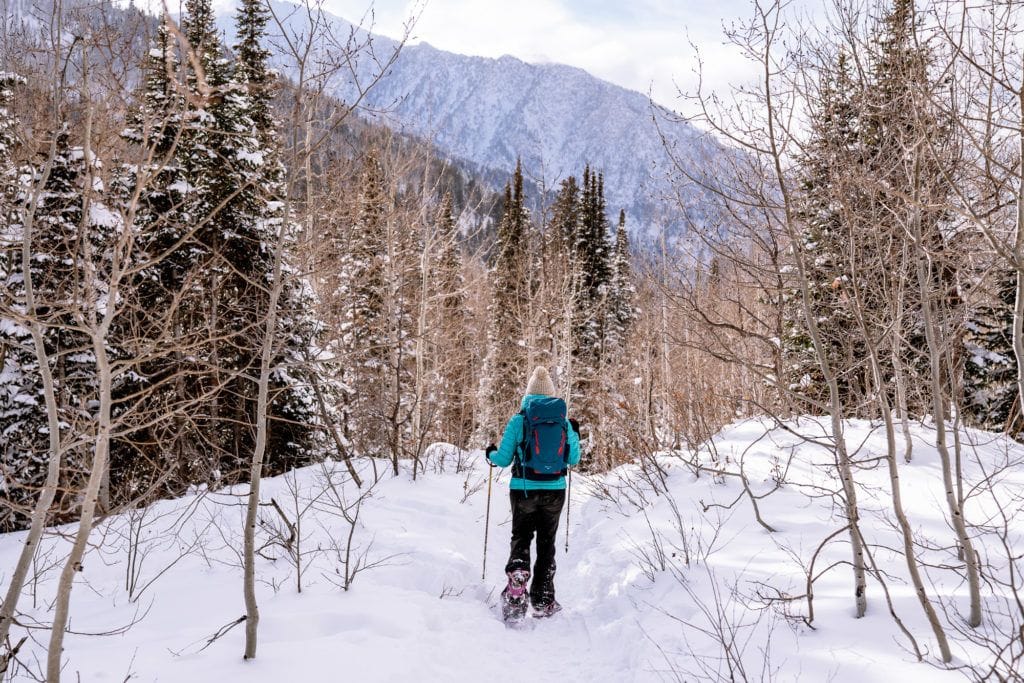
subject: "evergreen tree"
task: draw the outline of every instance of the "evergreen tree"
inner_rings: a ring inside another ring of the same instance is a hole
[[[850,276],[846,252],[853,227],[849,222],[850,208],[843,204],[857,201],[845,177],[859,173],[857,90],[851,78],[849,58],[841,52],[834,66],[823,70],[819,92],[819,107],[812,117],[811,138],[800,160],[798,216],[803,225],[800,244],[794,246],[802,251],[810,303],[829,362],[836,373],[843,396],[849,396],[851,382],[862,392],[865,372],[863,351],[850,353],[847,347],[850,342],[849,329],[856,323],[844,305],[844,285]],[[813,412],[828,402],[828,392],[804,317],[802,294],[795,284],[783,292],[784,335],[782,341],[782,351],[789,390],[811,401],[800,410]],[[795,266],[788,266],[783,279],[798,275]]]
[[[543,275],[544,281],[541,290],[538,347],[549,352],[560,381],[565,383],[564,389],[572,389],[574,368],[573,355],[576,349],[575,323],[583,271],[574,255],[581,219],[579,186],[575,176],[570,176],[561,183],[551,210],[551,218],[543,237],[542,263],[537,270]]]
[[[285,170],[280,158],[278,127],[271,110],[273,77],[267,63],[270,53],[264,46],[270,11],[263,0],[243,0],[236,17],[237,55],[234,78],[242,92],[241,107],[252,127],[249,132],[251,148],[240,152],[240,160],[251,164],[255,191],[250,242],[257,245],[262,258],[257,264],[246,261],[233,263],[235,270],[248,265],[248,270],[241,269],[246,280],[266,284],[258,287],[260,298],[255,323],[257,328],[266,314],[273,274],[273,252],[278,239],[284,240],[286,253],[296,248],[300,228],[287,213],[283,202]],[[263,471],[271,475],[310,462],[315,456],[315,401],[304,373],[317,371],[309,368],[302,372],[288,368],[303,368],[310,344],[317,334],[320,323],[315,317],[313,297],[286,258],[282,272],[283,288],[278,304],[278,325],[274,333],[279,340],[272,362],[269,414],[268,448]],[[251,399],[246,409],[250,422],[255,422],[256,402]]]
[[[965,336],[966,358],[964,373],[965,410],[974,424],[983,429],[1008,432],[1017,439],[1022,429],[1018,399],[1017,370],[1012,341],[1012,326],[1016,292],[1016,273],[1002,268],[998,273],[997,290],[991,301],[972,309]]]
[[[237,41],[235,46],[238,62],[235,76],[237,81],[244,86],[248,97],[248,113],[261,137],[260,143],[269,148],[272,144],[271,136],[275,128],[271,112],[271,94],[272,76],[267,64],[270,53],[263,45],[266,35],[266,27],[271,13],[264,0],[242,0],[237,11],[236,22]]]
[[[604,399],[602,386],[603,364],[605,360],[605,339],[612,271],[608,223],[604,198],[603,175],[594,172],[587,166],[584,171],[580,207],[580,216],[572,264],[577,270],[574,322],[573,383],[572,390],[573,402],[585,435],[589,435],[591,446],[595,447],[603,418]]]
[[[472,407],[467,400],[466,388],[472,375],[472,350],[469,344],[470,315],[467,307],[461,245],[453,210],[452,196],[447,192],[441,203],[436,222],[436,236],[440,244],[440,254],[433,279],[440,297],[435,317],[437,324],[433,326],[440,336],[435,341],[437,361],[435,383],[439,396],[438,421],[446,428],[441,433],[442,438],[460,446],[464,445],[472,429]]]
[[[616,235],[610,282],[608,289],[608,299],[605,348],[606,352],[621,357],[632,326],[637,316],[635,305],[636,289],[633,282],[630,262],[631,258],[629,241],[624,210],[620,210],[619,220]]]
[[[34,497],[32,484],[41,482],[45,475],[47,444],[45,436],[45,418],[41,381],[37,376],[37,361],[29,330],[12,316],[24,312],[22,291],[20,247],[23,233],[24,186],[22,177],[27,169],[20,168],[15,158],[18,145],[15,119],[8,109],[13,100],[15,88],[24,83],[24,78],[4,71],[0,76],[0,213],[0,317],[0,434],[5,444],[0,450],[0,533],[21,528],[28,520]]]
[[[603,174],[593,173],[589,166],[584,169],[580,220],[577,234],[574,257],[579,269],[580,281],[576,324],[577,336],[576,358],[592,370],[600,364],[604,335],[605,314],[607,307],[606,299],[611,276],[609,229],[604,197]]]
[[[934,104],[936,91],[946,86],[929,72],[934,59],[927,43],[918,39],[914,0],[894,0],[873,35],[874,47],[869,79],[864,90],[859,127],[862,155],[861,178],[868,181],[867,210],[859,212],[861,278],[878,284],[865,288],[866,307],[875,314],[875,325],[897,324],[895,319],[887,320],[884,312],[896,291],[904,290],[901,337],[907,341],[898,351],[912,390],[908,410],[918,413],[931,411],[930,390],[931,368],[922,350],[926,349],[921,296],[916,265],[919,259],[927,260],[930,282],[922,284],[934,293],[932,299],[941,328],[941,344],[949,344],[951,361],[942,372],[961,374],[963,341],[954,321],[963,317],[962,304],[957,291],[957,258],[951,257],[947,236],[953,228],[950,213],[945,209],[950,199],[950,171],[959,165],[949,117]],[[920,243],[914,243],[912,232],[920,231]]]
[[[98,312],[105,303],[111,248],[119,224],[94,193],[102,188],[90,173],[99,167],[96,159],[87,159],[83,148],[70,145],[68,131],[59,130],[49,174],[44,178],[31,176],[28,182],[43,183],[39,188],[21,186],[12,216],[25,217],[29,202],[35,203],[32,239],[33,255],[30,271],[26,273],[16,258],[6,262],[5,294],[16,310],[26,314],[25,283],[31,280],[35,303],[35,323],[41,326],[46,354],[54,380],[60,425],[67,434],[89,434],[93,429],[97,382],[95,358],[89,337],[82,329],[90,314]],[[6,445],[0,453],[4,468],[4,496],[10,503],[0,515],[0,528],[11,529],[26,525],[30,509],[45,479],[49,452],[47,415],[37,357],[28,331],[18,319],[0,317],[0,338],[5,348],[3,389],[0,393],[0,430]],[[63,493],[57,500],[58,514],[73,512],[74,496],[89,473],[90,450],[82,445],[63,454],[60,484]],[[20,240],[21,225],[7,224],[9,239]],[[89,213],[84,215],[85,195],[90,196]]]
[[[389,362],[386,313],[387,283],[385,279],[386,259],[388,252],[386,225],[389,200],[385,189],[383,169],[376,155],[371,152],[364,162],[357,218],[349,233],[349,244],[341,263],[338,291],[332,299],[342,302],[345,307],[341,314],[341,349],[346,362],[342,382],[345,389],[343,416],[344,433],[359,453],[366,455],[382,455],[386,444],[381,437],[386,373]]]
[[[873,50],[864,82],[854,82],[849,58],[841,53],[836,65],[823,71],[818,110],[812,120],[811,138],[801,162],[799,216],[805,225],[800,245],[811,299],[810,308],[817,322],[827,359],[835,373],[844,403],[857,412],[873,411],[871,395],[875,389],[863,340],[847,332],[856,322],[849,307],[850,278],[857,277],[859,310],[877,351],[884,376],[891,377],[899,365],[905,384],[917,390],[907,401],[910,412],[930,411],[926,394],[930,371],[920,349],[924,348],[920,290],[915,265],[922,249],[934,265],[933,276],[945,322],[952,323],[960,306],[955,285],[956,274],[945,241],[950,219],[942,209],[950,194],[945,170],[954,166],[950,128],[930,102],[929,95],[937,86],[929,73],[930,56],[927,47],[916,40],[913,0],[895,0],[872,35]],[[800,409],[820,409],[829,399],[803,315],[800,294],[795,286],[782,292],[785,335],[782,341],[783,379],[790,389],[810,402]],[[923,243],[916,245],[909,233],[919,224]]]
[[[203,106],[194,113],[202,128],[183,150],[195,190],[189,198],[189,210],[201,223],[196,239],[211,251],[202,288],[207,293],[201,318],[214,334],[203,360],[210,366],[215,398],[211,404],[208,441],[219,456],[216,468],[230,478],[245,477],[255,434],[256,402],[255,369],[258,363],[273,269],[273,252],[284,217],[279,199],[282,172],[273,146],[274,128],[268,110],[266,52],[259,48],[266,20],[259,3],[245,3],[238,14],[241,62],[233,65],[223,56],[208,0],[190,0],[186,36],[193,47],[199,45],[199,64],[204,74],[193,68],[194,98]],[[310,430],[300,426],[308,422],[309,397],[297,395],[296,382],[280,371],[274,373],[272,418],[280,407],[298,420],[276,420],[270,435],[265,470],[269,475],[308,461]],[[277,360],[304,352],[298,328],[293,327]],[[286,292],[281,308],[288,311],[291,292]]]
[[[10,268],[11,260],[15,260],[21,222],[17,206],[20,189],[20,172],[15,156],[18,147],[17,122],[9,109],[13,100],[15,88],[25,83],[25,79],[14,73],[0,72],[0,229],[6,228],[0,235],[0,282],[6,282],[6,276]]]
[[[276,148],[275,126],[269,107],[269,75],[262,47],[267,16],[259,3],[245,3],[238,14],[239,60],[234,64],[224,56],[209,0],[189,0],[182,26],[190,51],[182,60],[186,67],[184,89],[176,80],[178,61],[167,27],[162,27],[148,58],[145,87],[125,135],[153,159],[149,166],[129,167],[122,184],[124,198],[140,193],[134,226],[145,263],[132,293],[137,299],[127,326],[142,346],[170,325],[176,331],[179,352],[149,354],[127,393],[137,395],[145,388],[145,402],[130,407],[140,412],[161,405],[193,404],[114,444],[111,456],[124,493],[137,495],[170,468],[178,470],[170,489],[208,479],[234,481],[245,477],[256,434],[256,372],[272,282],[274,250],[280,229],[288,224],[281,200],[283,171]],[[314,329],[309,296],[286,268],[289,281],[282,295],[272,378],[266,472],[275,473],[309,461],[313,439],[313,402],[305,380],[283,369],[300,366]]]
[[[504,420],[516,410],[527,374],[527,351],[524,330],[529,292],[529,280],[527,265],[530,259],[526,249],[526,238],[530,221],[524,205],[521,162],[517,163],[512,185],[506,185],[504,211],[498,231],[494,262],[490,272],[492,295],[488,311],[488,350],[485,357],[478,404],[481,408],[477,423],[477,441],[495,440]]]
[[[144,82],[121,137],[133,145],[141,163],[125,163],[115,177],[113,193],[129,229],[135,233],[136,248],[131,255],[136,273],[123,291],[122,314],[116,318],[112,332],[129,357],[137,359],[132,371],[117,386],[115,413],[127,424],[137,422],[146,425],[113,440],[110,447],[111,495],[117,501],[146,495],[179,494],[191,483],[208,480],[211,467],[206,453],[201,454],[204,435],[195,428],[205,408],[201,405],[184,412],[176,406],[200,394],[205,368],[190,351],[199,349],[204,330],[199,320],[203,297],[199,274],[212,257],[210,249],[192,235],[196,214],[188,210],[196,177],[187,172],[198,131],[178,78],[180,63],[167,17],[163,20],[147,56]],[[156,339],[165,338],[168,326],[175,331],[178,350],[166,353]]]
[[[572,253],[576,245],[580,228],[581,211],[580,206],[580,189],[575,176],[570,176],[561,183],[553,209],[551,233],[550,237],[554,244],[553,252],[560,258],[565,258]]]

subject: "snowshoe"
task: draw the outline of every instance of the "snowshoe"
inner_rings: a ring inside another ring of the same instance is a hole
[[[501,593],[502,616],[505,623],[513,623],[521,621],[525,617],[529,604],[529,597],[527,589],[530,574],[529,570],[519,569],[507,573],[509,583]]]
[[[552,601],[541,606],[535,605],[532,614],[534,618],[546,618],[551,616],[562,610],[562,606],[556,601]]]

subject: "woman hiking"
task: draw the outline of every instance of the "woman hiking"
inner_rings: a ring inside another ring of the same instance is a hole
[[[579,436],[567,418],[565,402],[557,397],[554,385],[546,368],[538,366],[530,376],[520,411],[509,420],[499,446],[488,445],[485,458],[494,466],[512,466],[512,478],[509,485],[512,515],[511,551],[505,570],[509,582],[501,594],[504,620],[511,621],[522,619],[531,603],[535,617],[550,616],[562,608],[555,599],[554,581],[556,537],[560,514],[565,502],[566,472],[580,461]],[[537,549],[528,594],[525,586],[530,579],[530,547],[535,533]]]

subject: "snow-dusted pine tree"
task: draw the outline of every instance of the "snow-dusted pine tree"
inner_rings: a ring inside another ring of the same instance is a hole
[[[621,356],[633,324],[637,316],[635,300],[636,290],[632,275],[630,246],[626,223],[625,210],[620,210],[611,268],[611,275],[608,290],[607,319],[605,326],[605,352],[614,356]]]
[[[811,137],[801,156],[798,207],[802,227],[800,248],[804,254],[805,273],[798,273],[795,266],[787,265],[782,277],[785,287],[782,294],[783,328],[785,333],[781,341],[785,375],[783,388],[808,402],[798,407],[799,412],[822,412],[829,394],[803,313],[803,305],[799,285],[790,283],[801,277],[806,279],[811,300],[810,307],[816,318],[820,338],[837,377],[841,393],[845,399],[853,389],[863,395],[866,372],[862,348],[859,353],[850,350],[852,317],[844,306],[845,296],[843,288],[849,277],[848,250],[851,231],[851,208],[843,205],[856,200],[846,192],[850,183],[844,178],[857,174],[857,90],[851,76],[849,57],[841,52],[833,66],[823,69],[820,79],[817,110],[811,118]]]
[[[128,229],[134,231],[136,247],[130,256],[135,272],[123,293],[122,313],[115,319],[112,333],[135,364],[116,388],[116,413],[126,424],[121,436],[110,443],[111,493],[114,500],[179,493],[189,484],[206,479],[210,470],[206,456],[198,457],[194,445],[204,441],[194,418],[202,413],[202,406],[183,407],[200,394],[200,380],[206,369],[192,360],[192,352],[200,347],[197,319],[202,297],[197,275],[210,257],[210,250],[193,238],[194,223],[184,207],[191,188],[183,154],[197,135],[179,77],[180,62],[172,33],[165,17],[146,57],[144,83],[121,136],[132,145],[133,162],[124,163],[116,174],[112,193]],[[170,328],[176,341],[175,349],[154,340],[165,339]]]
[[[971,310],[965,335],[966,359],[964,370],[964,386],[965,410],[975,424],[981,428],[996,431],[1007,431],[1018,439],[1022,428],[1018,398],[1017,370],[1012,341],[1012,323],[1016,292],[1016,273],[1002,268],[998,273],[995,295],[990,302],[975,307]]]
[[[527,354],[524,325],[528,306],[529,284],[527,265],[529,258],[526,239],[530,220],[524,204],[522,166],[518,161],[512,184],[506,186],[504,211],[498,231],[490,277],[492,293],[488,313],[487,353],[484,362],[478,399],[479,408],[475,441],[485,443],[498,438],[507,418],[516,411],[527,377]]]
[[[271,111],[266,51],[261,48],[266,21],[262,5],[246,2],[238,13],[238,62],[225,58],[208,0],[189,0],[182,26],[189,53],[179,58],[167,27],[162,27],[148,56],[146,84],[124,136],[138,145],[143,163],[128,167],[121,185],[125,204],[135,209],[133,223],[143,266],[130,294],[137,299],[127,317],[134,344],[143,347],[169,327],[175,329],[177,344],[160,352],[140,355],[135,394],[144,401],[169,406],[164,416],[114,444],[115,479],[126,493],[138,495],[172,469],[177,470],[168,483],[171,494],[196,481],[245,478],[255,436],[256,402],[255,374],[273,274],[273,251],[282,222],[288,220],[281,199],[283,173]],[[300,368],[314,330],[309,299],[293,274],[285,269],[289,283],[282,295],[278,338],[275,349],[266,471],[275,473],[309,461],[313,434],[313,401],[305,381],[286,368]],[[184,84],[177,77],[179,63],[185,65]],[[152,407],[140,403],[133,407],[141,414]]]
[[[338,290],[330,297],[342,307],[340,314],[340,354],[344,360],[342,383],[344,387],[343,431],[357,452],[364,455],[383,455],[387,449],[386,440],[381,438],[384,416],[380,413],[385,400],[384,382],[389,361],[386,310],[388,284],[385,280],[386,259],[388,255],[386,225],[390,202],[385,185],[383,168],[376,154],[371,152],[364,161],[356,219],[348,233],[347,245],[342,255],[338,279]]]
[[[27,214],[32,212],[31,269],[26,273],[17,257],[6,261],[5,286],[10,308],[0,319],[0,335],[5,351],[3,390],[0,394],[0,430],[7,446],[3,451],[5,497],[11,502],[0,515],[0,528],[9,529],[23,527],[46,476],[49,447],[49,430],[38,358],[26,327],[26,283],[31,281],[35,303],[34,324],[41,326],[46,354],[54,380],[60,425],[66,434],[87,435],[95,430],[94,414],[97,380],[95,359],[88,335],[81,330],[86,316],[106,305],[105,292],[111,246],[119,224],[98,198],[103,188],[87,166],[98,169],[97,159],[87,159],[84,149],[71,145],[66,127],[58,132],[48,174],[39,171],[24,180],[11,216],[18,217],[6,227],[5,240],[20,243]],[[55,501],[57,518],[74,511],[76,494],[90,470],[91,451],[85,438],[78,446],[64,451],[60,476],[61,492]],[[86,193],[86,182],[94,184]]]
[[[0,436],[7,445],[0,454],[0,533],[22,528],[28,520],[35,493],[28,485],[39,482],[45,473],[48,450],[46,436],[37,431],[46,421],[41,382],[34,377],[33,369],[37,362],[29,331],[17,316],[26,312],[16,297],[23,288],[20,250],[22,234],[24,184],[21,179],[27,169],[20,168],[15,157],[17,144],[16,121],[9,111],[16,87],[24,83],[24,79],[14,73],[4,72],[0,74],[0,213],[0,350]]]
[[[605,332],[604,328],[608,290],[611,277],[611,267],[608,220],[606,211],[603,174],[592,171],[589,166],[584,170],[581,204],[581,216],[577,234],[574,258],[579,269],[581,281],[576,323],[577,335],[576,361],[583,363],[576,374],[584,386],[591,381],[594,369],[600,364]]]
[[[470,313],[467,307],[461,241],[454,215],[451,193],[446,193],[439,209],[434,229],[439,248],[439,254],[432,280],[438,298],[434,307],[432,328],[436,337],[433,341],[434,379],[440,437],[461,447],[465,445],[472,429],[473,406],[467,389],[473,376],[473,358],[468,331],[470,327]],[[421,296],[430,296],[433,292],[423,292]]]
[[[236,16],[236,61],[234,79],[245,95],[242,104],[246,117],[253,124],[249,134],[255,148],[239,153],[239,163],[251,163],[256,186],[250,235],[241,237],[253,244],[258,243],[259,262],[234,262],[233,267],[241,270],[246,281],[260,283],[255,290],[259,297],[252,323],[258,329],[267,313],[273,270],[273,251],[279,238],[284,240],[284,254],[294,253],[300,228],[287,212],[284,200],[285,168],[281,161],[278,123],[272,115],[272,73],[268,66],[269,52],[265,46],[270,11],[262,0],[243,0]],[[314,300],[302,277],[287,260],[282,266],[282,289],[278,306],[274,353],[271,363],[268,444],[263,470],[269,474],[276,474],[311,461],[315,456],[317,411],[306,373],[318,371],[305,365],[305,361],[320,324],[315,315]],[[256,419],[256,401],[251,398],[245,408],[250,424]]]

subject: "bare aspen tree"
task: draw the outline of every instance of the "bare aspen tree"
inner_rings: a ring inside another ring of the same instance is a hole
[[[256,597],[256,542],[255,537],[260,500],[260,488],[270,426],[271,381],[279,338],[279,305],[289,279],[295,277],[295,268],[286,269],[286,254],[291,244],[292,218],[301,208],[309,217],[301,222],[305,229],[304,244],[312,244],[317,238],[314,216],[317,211],[312,170],[325,144],[331,140],[332,133],[354,109],[358,102],[336,110],[317,126],[314,122],[331,78],[356,58],[372,59],[371,48],[358,42],[354,31],[346,44],[338,46],[323,19],[323,13],[311,4],[296,9],[306,15],[296,30],[279,14],[272,15],[279,29],[286,56],[294,61],[292,67],[300,77],[293,94],[289,124],[293,134],[291,146],[285,152],[288,163],[283,185],[282,205],[273,248],[273,270],[266,310],[262,312],[263,318],[258,379],[256,385],[256,442],[250,465],[249,488],[243,534],[243,590],[246,612],[245,659],[256,658],[260,614]],[[341,444],[315,376],[313,389],[332,438]],[[360,100],[398,55],[396,50],[388,55],[380,71],[371,73],[368,83],[358,83]],[[312,61],[325,47],[326,42],[328,68],[324,71],[313,68]],[[344,458],[356,482],[360,481],[348,458]],[[298,262],[309,267],[313,261],[299,257]],[[307,369],[315,375],[322,370],[318,367]],[[338,50],[330,54],[331,47]]]
[[[827,403],[821,407],[829,418],[831,430],[829,436],[842,489],[840,500],[850,539],[855,615],[861,618],[867,611],[865,542],[861,534],[857,489],[853,467],[846,441],[844,401],[829,353],[820,331],[811,291],[808,256],[805,252],[788,164],[790,156],[799,146],[798,132],[791,128],[798,91],[793,87],[799,77],[799,64],[783,45],[785,27],[781,2],[759,2],[754,3],[753,18],[741,29],[737,28],[729,35],[756,65],[758,72],[756,87],[730,111],[719,111],[712,100],[697,93],[696,103],[700,109],[699,121],[749,154],[751,159],[744,174],[730,173],[726,190],[717,190],[727,203],[733,198],[740,206],[758,206],[764,222],[761,234],[778,236],[790,255],[793,270],[791,279],[817,364],[827,391]],[[719,182],[710,182],[708,173],[701,180],[711,188],[719,188]]]
[[[958,202],[952,209],[987,241],[996,259],[1007,266],[1014,275],[1014,301],[1011,326],[1012,350],[1016,366],[1017,406],[1007,419],[1007,430],[1020,419],[1024,396],[1024,161],[1024,77],[1021,73],[1021,41],[1024,36],[1019,24],[1019,8],[1012,3],[990,2],[974,3],[952,1],[938,4],[933,9],[938,29],[954,55],[952,97],[943,92],[935,93],[934,104],[947,112],[966,148],[968,163],[959,171],[964,182],[950,182],[952,190]],[[946,174],[952,181],[958,171],[949,168]]]
[[[865,343],[875,385],[875,390],[886,435],[886,458],[889,474],[893,510],[903,543],[903,554],[915,593],[938,643],[941,660],[948,664],[953,658],[945,631],[927,592],[921,573],[916,554],[912,528],[904,509],[897,456],[897,438],[893,412],[889,402],[890,389],[879,356],[876,329],[884,332],[885,326],[869,316],[869,312],[863,307],[860,295],[861,281],[856,266],[857,243],[855,239],[850,241],[850,280],[849,289],[852,309],[856,318],[859,332]],[[894,300],[889,305],[901,310],[902,304]],[[899,319],[898,311],[895,317]]]
[[[125,255],[131,252],[132,233],[122,229],[112,245],[104,244],[98,252],[91,249],[91,236],[80,238],[84,251],[81,262],[83,271],[77,310],[73,312],[76,323],[88,335],[95,360],[98,384],[95,430],[91,435],[93,455],[90,474],[84,491],[78,526],[71,549],[62,569],[57,586],[53,621],[47,653],[47,681],[58,683],[61,678],[63,643],[68,621],[72,587],[75,575],[82,570],[83,560],[106,473],[112,430],[113,378],[114,372],[108,354],[108,338],[118,307],[125,269]],[[95,167],[92,132],[93,109],[89,105],[86,110],[82,153],[85,163],[85,181],[82,188],[82,216],[79,230],[85,235],[91,228],[91,208],[96,201],[94,175]],[[83,101],[90,102],[92,98],[88,73],[88,58],[84,58],[82,83]],[[112,261],[107,272],[100,262],[105,249],[110,249]]]
[[[262,342],[260,361],[260,372],[257,387],[257,423],[256,446],[252,457],[243,542],[244,571],[243,579],[246,614],[246,638],[244,659],[250,659],[256,657],[259,611],[255,593],[255,531],[260,499],[260,490],[263,462],[267,444],[269,394],[270,390],[271,361],[278,330],[278,306],[284,286],[283,265],[287,231],[291,223],[287,220],[281,220],[277,231],[277,241],[274,247],[274,268]]]
[[[33,509],[31,525],[9,583],[0,613],[0,643],[6,642],[30,566],[45,527],[57,490],[64,447],[61,442],[60,417],[53,377],[37,311],[34,283],[30,276],[24,279],[25,295],[25,324],[29,329],[38,363],[46,409],[49,446],[46,481]],[[23,220],[20,250],[22,272],[30,272],[34,243],[35,202],[31,202]],[[43,168],[39,182],[44,185],[49,176],[55,152],[56,138],[53,139],[47,162]]]

